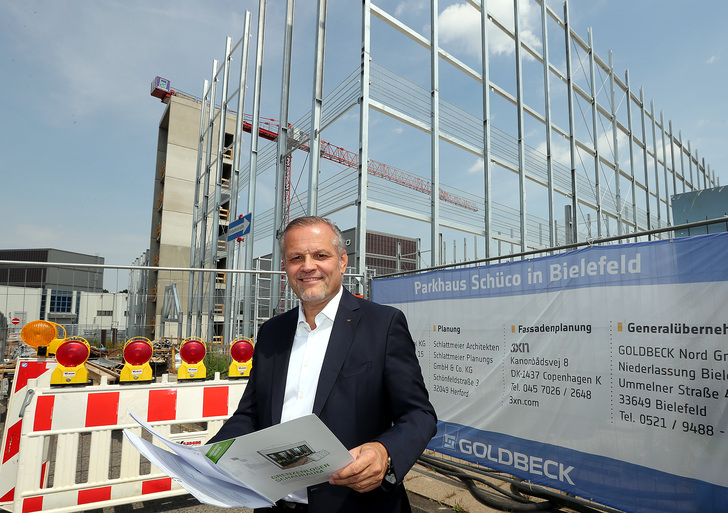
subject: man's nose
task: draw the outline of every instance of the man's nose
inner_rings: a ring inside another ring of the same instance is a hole
[[[301,269],[304,270],[311,270],[315,269],[315,262],[314,260],[311,256],[307,255],[303,257],[301,264]]]

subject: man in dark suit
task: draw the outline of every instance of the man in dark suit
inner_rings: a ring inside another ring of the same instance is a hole
[[[402,480],[436,432],[436,414],[429,400],[404,314],[397,309],[357,298],[341,286],[348,259],[341,231],[328,219],[310,216],[292,220],[281,236],[280,244],[289,284],[301,301],[300,307],[266,321],[258,332],[250,378],[238,408],[211,441],[225,440],[311,413],[316,414],[351,452],[356,461],[334,473],[328,482],[291,494],[273,508],[259,511],[330,513],[335,512],[408,512],[410,508]]]

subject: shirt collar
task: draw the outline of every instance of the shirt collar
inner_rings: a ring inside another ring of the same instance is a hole
[[[333,322],[335,318],[343,293],[343,285],[339,290],[337,294],[328,302],[320,313],[316,317],[318,320],[322,314],[327,318]],[[303,306],[299,304],[298,319],[299,323],[303,322],[307,324],[303,310]],[[321,323],[317,322],[315,323],[318,325]]]

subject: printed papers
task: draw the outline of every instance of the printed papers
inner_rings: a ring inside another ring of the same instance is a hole
[[[309,415],[246,435],[217,443],[191,447],[175,443],[163,437],[150,426],[130,413],[139,424],[161,442],[164,447],[152,444],[125,428],[124,433],[128,440],[153,464],[172,478],[201,502],[220,507],[242,507],[255,508],[271,506],[278,500],[295,491],[327,481],[330,475],[352,462],[353,458],[343,445],[315,415]]]

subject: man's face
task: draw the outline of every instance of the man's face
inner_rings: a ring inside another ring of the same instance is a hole
[[[340,289],[343,275],[346,269],[348,261],[348,256],[345,252],[340,256],[333,242],[335,235],[331,228],[326,224],[320,223],[316,225],[292,228],[285,235],[285,252],[284,256],[285,270],[290,284],[295,293],[304,303],[305,308],[313,307],[321,310]]]

